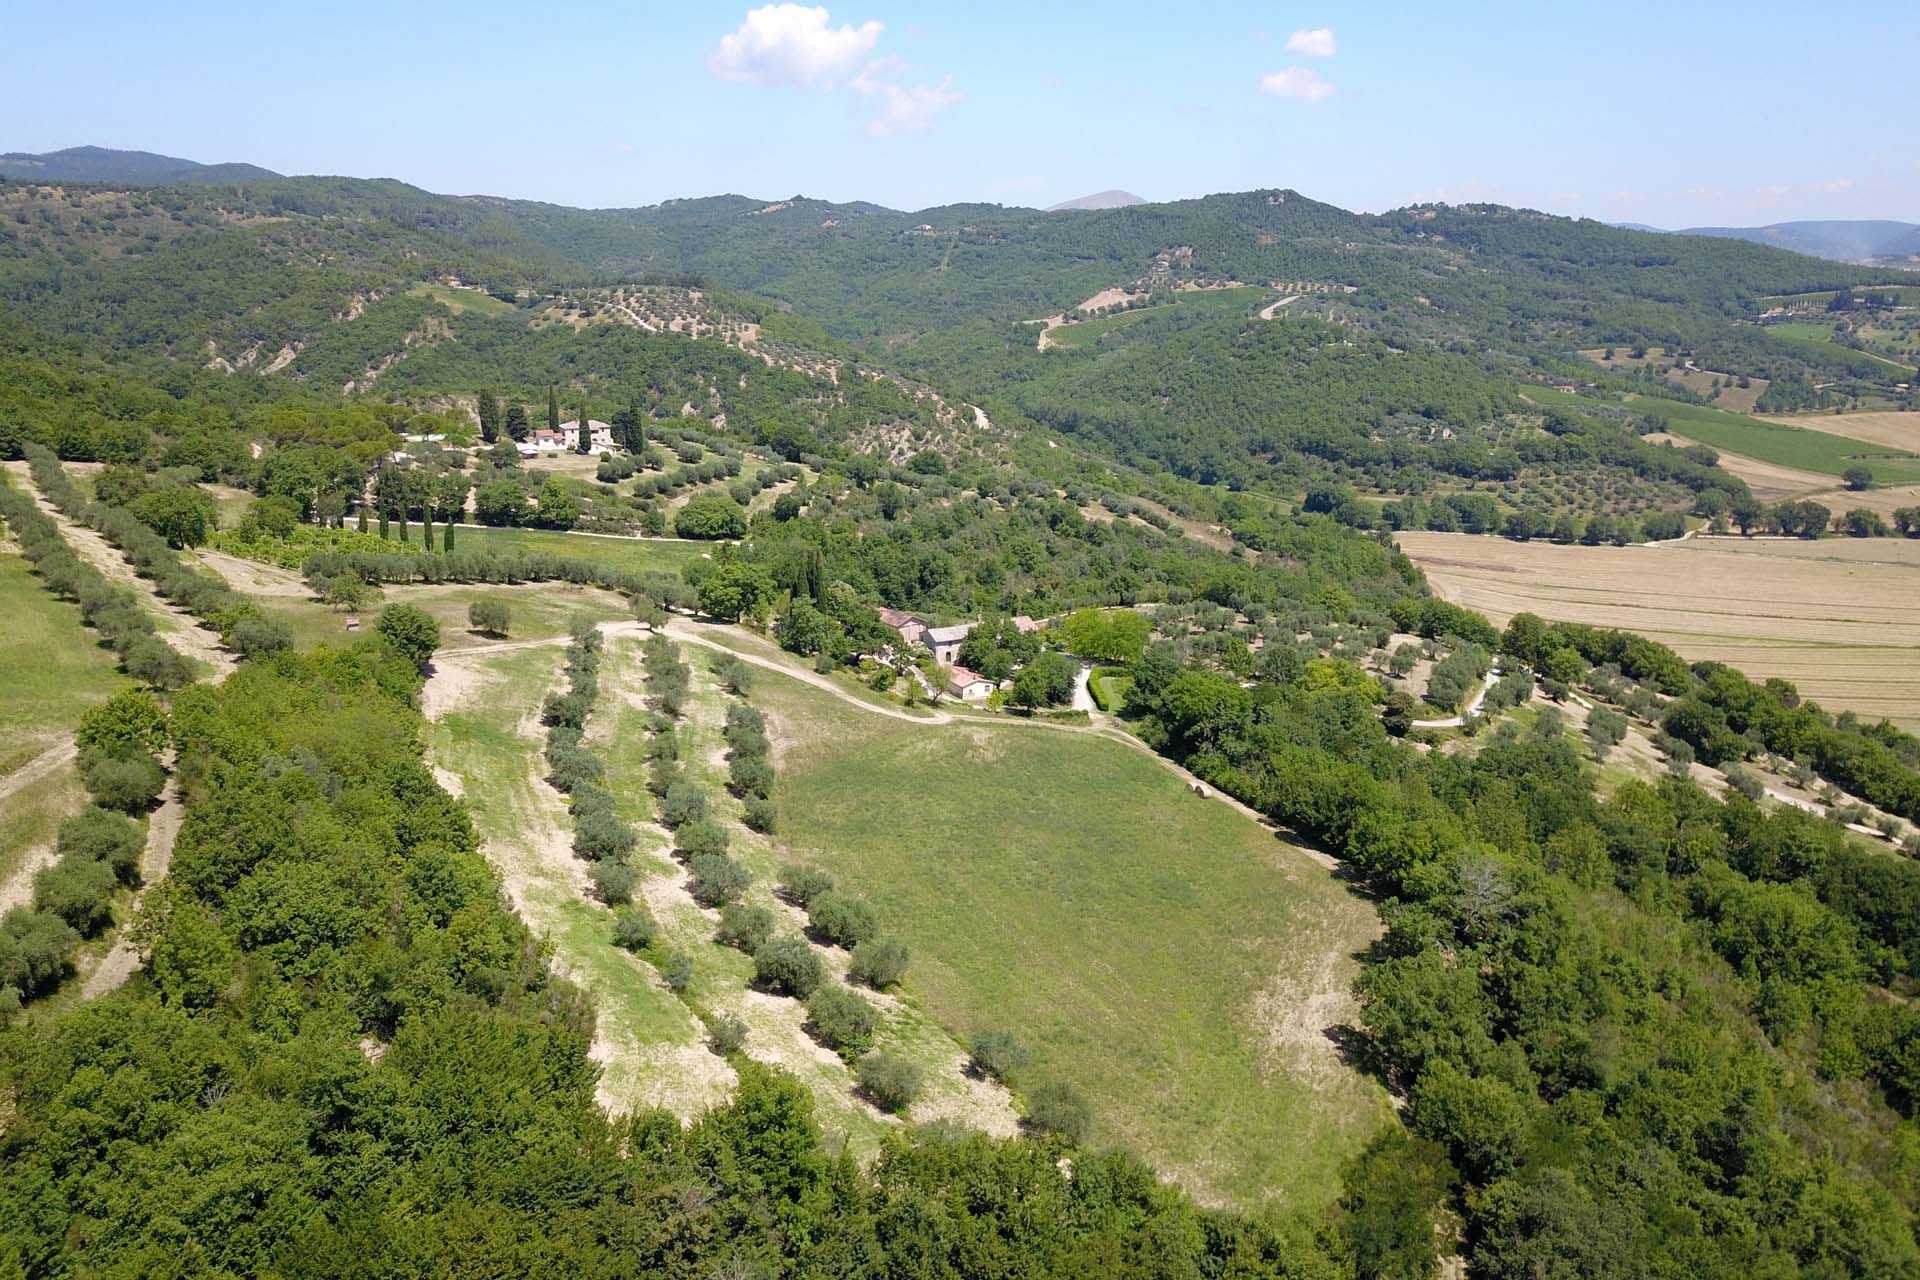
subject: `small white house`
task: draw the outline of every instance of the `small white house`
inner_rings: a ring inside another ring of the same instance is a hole
[[[983,701],[990,697],[996,686],[985,677],[963,667],[952,666],[946,684],[946,690],[949,696],[965,701]]]

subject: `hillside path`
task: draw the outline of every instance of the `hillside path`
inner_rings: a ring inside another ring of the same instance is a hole
[[[174,771],[175,760],[170,750],[166,759],[169,775],[161,804],[150,816],[140,867],[141,887],[136,897],[136,910],[148,890],[162,881],[169,871],[175,844],[185,815],[184,803],[178,779]],[[118,928],[114,946],[96,968],[86,975],[82,987],[82,999],[91,999],[121,987],[139,965],[140,957],[126,923]]]

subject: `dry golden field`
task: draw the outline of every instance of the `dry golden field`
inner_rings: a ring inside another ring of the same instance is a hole
[[[1791,425],[1899,450],[1920,452],[1920,412],[1881,411],[1841,414],[1765,415],[1760,420]]]
[[[1894,538],[1814,541],[1701,537],[1656,547],[1589,548],[1457,534],[1402,533],[1396,539],[1443,598],[1478,609],[1500,626],[1517,612],[1636,631],[1668,644],[1689,660],[1724,660],[1757,680],[1780,675],[1825,706],[1920,729],[1920,542]]]

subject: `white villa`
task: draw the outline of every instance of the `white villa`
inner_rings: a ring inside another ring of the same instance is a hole
[[[570,420],[561,423],[557,432],[545,427],[535,429],[530,438],[517,444],[518,450],[523,457],[547,456],[573,451],[577,448],[578,420]],[[610,424],[598,420],[588,419],[590,453],[610,451],[615,447]]]

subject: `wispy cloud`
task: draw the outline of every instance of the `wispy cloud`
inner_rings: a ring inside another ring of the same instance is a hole
[[[1334,56],[1336,52],[1336,43],[1334,34],[1330,28],[1320,28],[1295,30],[1283,46],[1289,51],[1303,56],[1324,58]]]
[[[781,2],[750,10],[739,28],[722,37],[707,59],[709,70],[720,79],[802,88],[827,82],[854,70],[872,52],[884,28],[878,21],[832,27],[828,9]]]
[[[939,84],[923,83],[905,85],[879,77],[889,72],[883,70],[876,72],[864,71],[850,82],[849,87],[859,93],[877,96],[881,111],[865,126],[869,136],[892,136],[922,132],[931,129],[945,110],[964,100],[964,94],[953,88],[951,76],[943,77]],[[896,73],[899,68],[896,63],[890,70]]]
[[[1317,71],[1306,67],[1290,67],[1264,76],[1259,81],[1260,92],[1269,96],[1309,103],[1320,103],[1336,93],[1336,87],[1321,77]]]
[[[778,2],[750,10],[738,28],[722,37],[706,58],[710,72],[720,79],[802,90],[843,88],[877,103],[878,111],[865,125],[867,135],[881,137],[917,133],[930,129],[947,109],[965,99],[948,76],[936,81],[907,82],[908,66],[895,56],[873,56],[884,28],[879,21],[834,26],[828,8]]]

